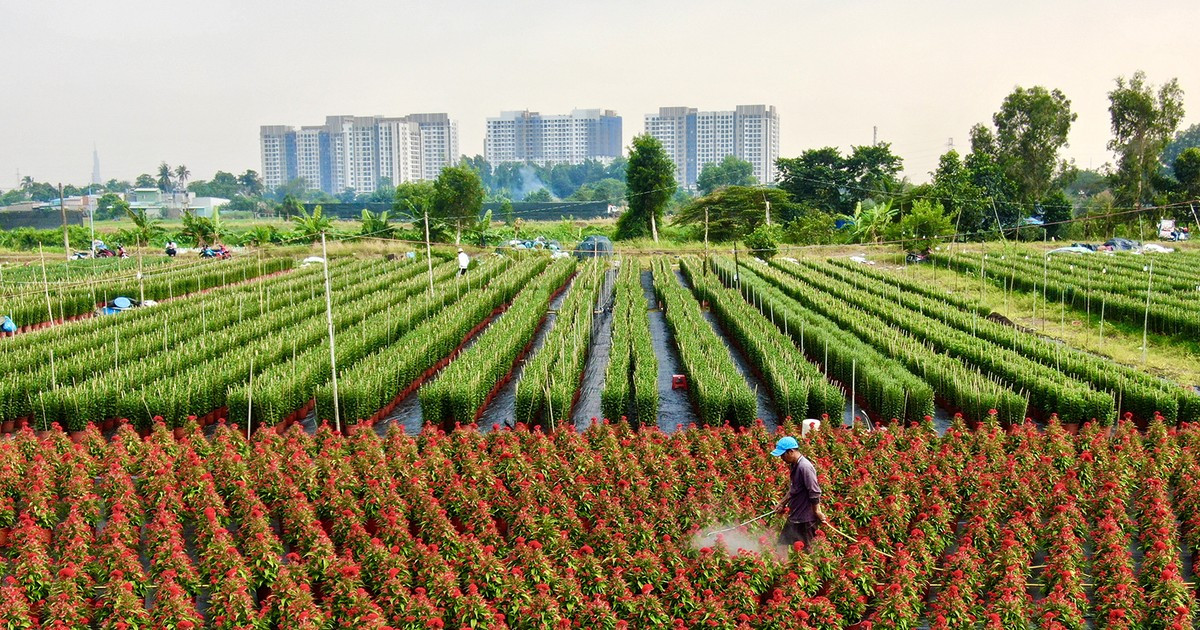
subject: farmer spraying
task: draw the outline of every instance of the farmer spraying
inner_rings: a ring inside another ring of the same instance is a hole
[[[787,436],[778,440],[771,455],[782,459],[790,467],[790,486],[788,492],[775,507],[775,512],[783,514],[786,509],[787,520],[779,535],[777,544],[790,548],[797,541],[802,541],[807,549],[816,533],[818,523],[827,522],[820,505],[821,490],[813,463],[800,452],[798,441],[793,437]]]
[[[458,250],[457,258],[459,270],[459,276],[464,275],[467,271],[470,261],[469,257],[461,247]]]

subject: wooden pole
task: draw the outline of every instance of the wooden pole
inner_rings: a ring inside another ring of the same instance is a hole
[[[1143,365],[1147,364],[1148,352],[1148,312],[1150,304],[1153,268],[1153,261],[1151,260],[1147,268],[1148,272],[1148,278],[1146,298],[1146,304],[1144,314],[1143,339],[1142,349],[1143,351],[1142,355]]]
[[[425,242],[427,254],[429,293],[431,297],[434,294],[431,251],[428,210],[424,211],[424,220]]]
[[[41,268],[43,279],[43,284],[44,292],[50,325],[54,325],[54,315],[48,289],[48,278],[46,272],[46,270],[43,246],[39,242],[39,253],[41,264]]]

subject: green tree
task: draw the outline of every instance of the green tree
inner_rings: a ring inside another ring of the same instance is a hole
[[[200,180],[194,181],[187,185],[187,190],[201,197],[217,197],[231,200],[242,193],[242,186],[236,175],[223,171],[217,171],[212,180]]]
[[[145,173],[140,175],[135,179],[134,186],[137,188],[153,188],[157,186],[156,180],[150,175]]]
[[[170,166],[164,161],[160,165],[158,171],[158,177],[155,183],[161,192],[169,192],[172,188],[172,184],[173,172]]]
[[[445,167],[433,184],[433,194],[429,210],[431,219],[435,218],[442,223],[455,226],[455,243],[460,243],[463,227],[478,220],[485,194],[479,174],[468,166]]]
[[[647,133],[634,137],[626,170],[628,210],[618,219],[615,235],[616,239],[628,239],[649,236],[652,232],[651,220],[661,226],[664,208],[676,190],[674,175],[675,167],[667,155],[660,141]]]
[[[263,184],[257,172],[253,170],[247,170],[241,175],[237,177],[245,194],[249,196],[260,196],[263,191]]]
[[[695,226],[698,235],[702,235],[707,214],[709,240],[717,242],[735,240],[747,235],[765,223],[766,203],[770,203],[773,224],[785,223],[800,215],[800,207],[793,203],[785,191],[772,188],[768,189],[744,186],[727,186],[692,201],[675,214],[673,224],[683,226]]]
[[[844,157],[835,146],[807,150],[797,158],[781,158],[776,162],[780,173],[778,185],[789,193],[796,204],[835,214],[852,212],[856,205],[864,201],[891,198],[901,190],[902,183],[897,177],[902,167],[903,161],[893,153],[888,142],[873,145],[853,146],[849,156]]]
[[[295,196],[287,195],[280,206],[279,211],[282,216],[286,218],[291,218],[303,215],[305,213],[303,206]]]
[[[553,202],[553,197],[551,194],[549,188],[539,188],[528,193],[523,200],[525,202],[546,203]]]
[[[778,243],[783,239],[783,230],[778,224],[767,225],[764,223],[744,237],[744,243],[750,251],[753,256],[763,260],[767,260],[778,254]]]
[[[1041,200],[1049,190],[1058,164],[1058,152],[1066,145],[1070,127],[1077,117],[1071,110],[1070,100],[1058,89],[1048,90],[1040,85],[1029,88],[1018,87],[1005,98],[1000,110],[993,117],[997,152],[1008,177],[1017,184],[1021,201],[1031,204]]]
[[[1173,164],[1174,173],[1183,191],[1184,197],[1188,200],[1200,199],[1200,148],[1190,147],[1181,152]]]
[[[405,182],[397,185],[394,192],[393,215],[400,217],[406,217],[415,222],[421,221],[424,212],[431,205],[434,194],[434,183],[427,181]]]
[[[1150,199],[1154,191],[1150,181],[1160,168],[1159,158],[1171,140],[1184,114],[1183,93],[1176,78],[1164,83],[1157,91],[1148,83],[1144,72],[1138,71],[1128,79],[1117,77],[1116,88],[1109,93],[1111,123],[1113,136],[1107,146],[1119,155],[1115,191],[1119,203],[1130,203],[1139,208]]]
[[[931,247],[954,233],[953,223],[941,204],[927,199],[919,199],[913,203],[912,207],[900,220],[889,227],[887,234],[890,240],[899,241],[904,249],[911,251],[922,251],[931,249]]]
[[[104,220],[115,219],[126,215],[129,204],[125,201],[117,194],[109,192],[101,196],[97,203],[97,207],[95,218],[99,220]]]
[[[836,219],[828,213],[810,209],[802,209],[801,214],[785,225],[784,235],[787,242],[800,245],[823,244],[830,244],[835,241],[836,227]]]
[[[701,195],[707,195],[724,186],[753,186],[756,182],[753,173],[753,165],[749,162],[741,159],[734,155],[727,155],[720,162],[705,164],[700,173],[697,180],[697,188]]]
[[[1041,217],[1048,237],[1061,237],[1067,229],[1069,224],[1065,223],[1074,217],[1074,206],[1071,200],[1063,190],[1060,188],[1049,191],[1040,201],[1038,205]]]
[[[301,206],[299,216],[292,216],[291,221],[296,224],[296,230],[299,237],[304,238],[312,242],[319,238],[323,232],[328,232],[332,227],[332,220],[323,214],[323,206],[317,205],[310,214]]]
[[[856,202],[879,198],[896,192],[900,183],[897,177],[903,167],[903,160],[892,152],[890,143],[880,143],[872,145],[853,146],[851,153],[844,161],[844,167],[848,172],[853,186],[849,193]]]
[[[1175,162],[1181,153],[1188,148],[1196,147],[1200,147],[1200,123],[1197,123],[1178,133],[1175,137],[1168,145],[1161,155],[1160,161],[1167,169],[1172,169]]]
[[[987,224],[991,222],[992,211],[984,189],[974,183],[972,174],[957,152],[952,149],[940,157],[938,168],[934,173],[929,195],[942,203],[947,215],[953,217],[958,228],[956,231],[962,234],[975,234],[981,232]]]

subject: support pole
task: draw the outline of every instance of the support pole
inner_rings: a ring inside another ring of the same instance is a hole
[[[431,252],[428,210],[424,212],[425,246],[426,244],[428,273],[429,293],[431,297],[434,294]],[[324,246],[324,236],[323,238],[323,248]]]
[[[332,315],[330,277],[328,269],[329,262],[327,257],[326,236],[322,231],[322,250],[324,261],[325,295],[331,367],[331,378],[333,389],[333,402],[335,421],[335,430],[341,432],[340,413],[335,346],[334,327]]]
[[[48,289],[48,280],[46,270],[43,245],[39,242],[39,254],[40,258],[44,292],[49,319],[50,325],[54,325],[54,315]]]
[[[252,397],[253,387],[254,365],[254,356],[252,355],[250,359],[250,367],[249,380],[247,392],[248,397],[247,408],[246,436],[248,441],[251,437],[252,415]]]

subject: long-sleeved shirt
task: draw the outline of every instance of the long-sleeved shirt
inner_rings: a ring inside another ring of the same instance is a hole
[[[820,500],[821,490],[814,465],[806,457],[802,456],[795,464],[790,466],[790,487],[785,502],[789,510],[788,521],[802,523],[816,521],[815,509]]]

